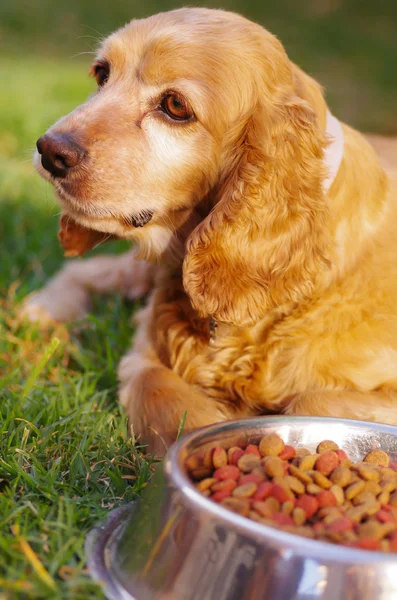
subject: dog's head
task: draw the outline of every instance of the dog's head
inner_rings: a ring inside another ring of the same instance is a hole
[[[38,171],[53,183],[66,212],[82,225],[139,242],[143,256],[163,255],[166,249],[181,242],[184,249],[184,284],[193,304],[202,316],[211,315],[222,321],[241,325],[255,323],[272,307],[298,299],[309,292],[316,276],[325,266],[324,201],[322,192],[325,106],[319,87],[289,61],[279,41],[260,26],[232,13],[202,9],[183,9],[132,22],[105,40],[91,69],[99,88],[87,102],[53,125],[39,141],[35,160]]]

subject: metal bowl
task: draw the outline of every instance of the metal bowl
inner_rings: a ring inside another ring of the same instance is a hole
[[[158,468],[141,501],[125,507],[111,515],[107,523],[91,532],[87,541],[88,564],[92,576],[103,585],[106,595],[112,600],[310,600],[321,598],[329,600],[389,600],[397,598],[397,555],[349,548],[308,539],[265,526],[233,513],[198,493],[185,472],[184,461],[190,453],[217,445],[225,447],[258,441],[265,433],[277,432],[287,444],[306,447],[313,451],[322,439],[332,439],[356,461],[373,449],[381,449],[387,452],[393,461],[397,461],[397,427],[343,419],[300,417],[261,417],[230,422],[205,428],[186,436],[171,448],[164,461]]]

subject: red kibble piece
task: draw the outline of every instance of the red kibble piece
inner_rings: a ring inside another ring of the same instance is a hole
[[[248,483],[254,483],[258,484],[262,482],[264,478],[259,475],[251,473],[244,475],[240,477],[239,481],[239,485],[242,485]]]
[[[222,480],[231,479],[238,480],[241,474],[240,470],[236,466],[232,465],[228,465],[219,468],[213,473],[213,477],[218,480]]]
[[[289,445],[285,445],[284,449],[282,451],[279,455],[279,458],[286,461],[290,460],[294,458],[296,454],[295,448]]]
[[[290,499],[290,496],[285,489],[281,485],[277,484],[273,484],[271,492],[271,496],[272,496],[278,500],[281,504]]]
[[[391,512],[393,508],[393,507],[387,504],[381,504],[381,509],[387,511],[387,512]]]
[[[231,465],[237,465],[238,461],[245,453],[245,451],[241,450],[236,450],[232,455],[231,459],[230,461]]]
[[[306,512],[307,518],[311,518],[319,508],[319,504],[317,498],[308,494],[304,494],[299,498],[296,503],[296,507],[302,508]]]
[[[284,514],[286,513],[277,512],[272,516],[272,520],[279,524],[280,525],[294,525],[294,524],[293,520],[290,515]]]
[[[389,468],[390,468],[395,471],[397,471],[397,462],[392,462],[390,463],[389,464]]]
[[[366,537],[364,537],[359,540],[358,545],[359,548],[369,550],[380,550],[381,546],[380,541],[374,538]]]
[[[340,533],[351,530],[353,529],[354,525],[353,521],[347,517],[341,517],[337,519],[336,519],[330,523],[327,527],[327,531],[335,533]]]
[[[322,532],[325,530],[325,526],[323,522],[318,522],[313,525],[313,531],[314,531],[318,533]]]
[[[223,490],[215,493],[210,497],[213,501],[217,502],[221,502],[224,499],[231,496],[231,491],[229,490]]]
[[[257,491],[255,493],[252,498],[253,500],[260,501],[264,500],[271,496],[272,492],[273,485],[275,485],[270,482],[261,482],[263,483],[259,483]]]
[[[338,449],[334,451],[337,456],[338,456],[339,462],[340,463],[345,460],[348,460],[348,456],[346,452],[345,451],[341,449]]]
[[[221,480],[211,486],[211,491],[216,492],[227,490],[232,491],[237,486],[237,484],[236,480],[232,479],[227,479],[225,480]]]
[[[376,513],[376,517],[379,521],[383,523],[390,522],[396,522],[394,515],[389,512],[385,510],[381,510]]]
[[[335,451],[327,451],[320,455],[315,464],[315,469],[327,476],[339,465],[339,460],[338,456]]]
[[[319,505],[321,508],[326,507],[335,506],[337,505],[337,501],[334,495],[331,491],[327,490],[320,492],[316,497]]]
[[[259,451],[258,446],[252,444],[248,444],[246,448],[246,453],[252,454],[261,458],[261,455]]]

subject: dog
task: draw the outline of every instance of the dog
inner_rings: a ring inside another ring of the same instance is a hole
[[[133,21],[103,41],[91,70],[99,90],[73,112],[57,121],[38,142],[34,160],[38,172],[54,186],[65,215],[84,228],[134,242],[134,250],[123,255],[70,262],[41,290],[28,299],[24,312],[32,319],[72,320],[80,317],[88,307],[90,293],[119,292],[130,298],[147,296],[147,305],[136,314],[137,329],[132,347],[119,366],[120,398],[134,431],[154,451],[161,453],[175,438],[183,417],[186,431],[224,420],[265,414],[314,415],[373,420],[397,425],[397,186],[364,136],[336,119],[328,109],[321,86],[290,61],[281,43],[268,30],[234,13],[202,8],[185,8]],[[392,169],[396,167],[389,142],[383,161]]]

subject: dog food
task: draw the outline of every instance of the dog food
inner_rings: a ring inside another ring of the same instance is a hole
[[[238,514],[258,522],[309,538],[335,543],[350,547],[387,552],[397,552],[397,464],[391,463],[388,455],[381,450],[373,450],[359,462],[352,462],[344,451],[333,441],[325,440],[319,443],[314,454],[305,448],[296,448],[285,444],[277,434],[272,433],[262,437],[258,444],[250,444],[245,447],[234,446],[227,449],[220,447],[212,448],[204,454],[193,454],[186,459],[185,465],[198,490],[210,499]]]

